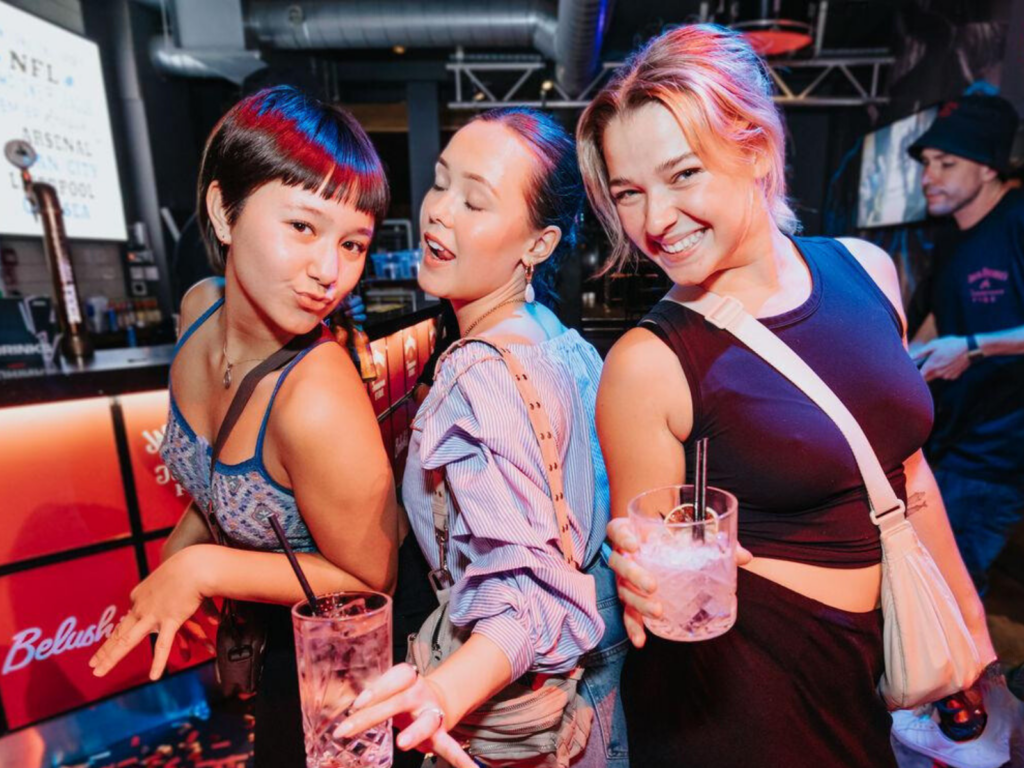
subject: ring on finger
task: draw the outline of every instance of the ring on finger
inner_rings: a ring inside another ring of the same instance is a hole
[[[445,713],[440,707],[428,705],[417,710],[413,714],[415,719],[418,719],[425,714],[435,714],[438,719],[438,728],[443,728],[445,717]]]

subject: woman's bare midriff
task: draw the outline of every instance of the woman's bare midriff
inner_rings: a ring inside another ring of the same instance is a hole
[[[756,557],[743,568],[800,594],[837,609],[858,613],[871,611],[880,606],[881,564],[855,569],[845,569],[829,568],[776,559]]]

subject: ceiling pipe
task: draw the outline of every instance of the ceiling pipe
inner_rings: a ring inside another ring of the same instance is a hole
[[[556,80],[570,98],[577,98],[596,77],[601,67],[600,52],[611,14],[614,0],[559,0],[556,36]]]
[[[245,32],[261,46],[274,49],[295,50],[383,49],[401,46],[408,48],[475,48],[480,49],[533,48],[556,63],[556,81],[572,97],[583,91],[600,70],[600,50],[614,0],[556,0],[520,0],[433,0],[428,3],[412,4],[404,0],[351,0],[327,2],[323,0],[249,0],[244,17]],[[155,65],[164,73],[195,77],[226,77],[237,83],[256,54],[234,51],[225,59],[209,49],[196,51],[155,41],[150,47]],[[151,7],[182,11],[173,0],[135,0]]]
[[[224,79],[240,86],[252,74],[267,67],[266,63],[261,60],[258,51],[181,48],[177,47],[170,41],[161,36],[151,38],[149,45],[149,52],[151,61],[156,69],[163,74],[182,77]]]
[[[279,49],[384,49],[399,45],[409,48],[454,48],[459,46],[485,48],[533,47],[549,58],[556,58],[555,34],[557,25],[553,0],[433,0],[428,3],[410,3],[403,0],[348,0],[344,2],[325,2],[314,0],[251,0],[246,19],[247,29],[261,45]]]

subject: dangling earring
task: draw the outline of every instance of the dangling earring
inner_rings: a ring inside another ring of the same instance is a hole
[[[524,294],[524,299],[526,303],[532,304],[535,300],[535,291],[532,282],[534,270],[534,265],[526,265],[526,280],[527,282]]]

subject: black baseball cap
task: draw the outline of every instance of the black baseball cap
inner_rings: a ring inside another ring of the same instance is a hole
[[[934,122],[908,149],[909,154],[920,163],[923,149],[934,149],[980,163],[1001,172],[1010,170],[1010,157],[1019,121],[1018,113],[1012,104],[1003,97],[991,95],[969,95],[942,104]]]

